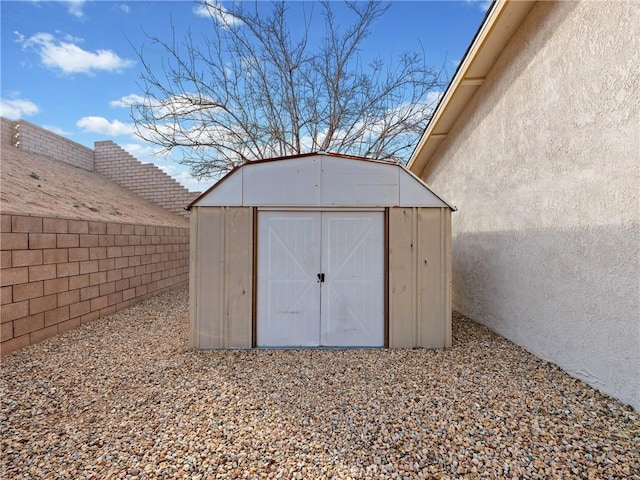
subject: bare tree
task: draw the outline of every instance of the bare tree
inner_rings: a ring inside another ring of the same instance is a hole
[[[426,65],[423,53],[404,53],[392,68],[379,58],[367,65],[362,64],[358,49],[371,31],[372,25],[389,7],[377,1],[347,3],[352,23],[345,27],[343,16],[338,23],[331,3],[305,4],[305,21],[296,37],[292,32],[285,2],[273,3],[264,15],[265,4],[232,3],[228,10],[213,0],[205,0],[201,5],[211,18],[211,35],[196,40],[190,31],[180,41],[174,26],[170,41],[148,36],[154,46],[160,47],[164,60],[160,67],[148,61],[143,49],[137,50],[143,69],[140,86],[144,94],[144,100],[132,105],[132,117],[139,137],[161,147],[165,153],[174,149],[183,150],[183,161],[197,178],[215,177],[246,161],[308,152],[327,151],[374,158],[404,161],[424,128],[432,110],[433,94],[442,87],[438,73]],[[314,8],[322,11],[321,41],[315,40],[317,24],[312,22]]]

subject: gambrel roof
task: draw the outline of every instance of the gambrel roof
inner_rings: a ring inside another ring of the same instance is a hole
[[[402,166],[394,162],[376,160],[330,153],[311,153],[293,156],[253,161],[237,167],[193,201],[187,208],[206,206],[307,207],[386,207],[399,206],[441,207],[455,208],[431,190],[429,186]]]

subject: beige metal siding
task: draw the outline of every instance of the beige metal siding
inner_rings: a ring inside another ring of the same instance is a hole
[[[451,213],[449,209],[421,208],[418,211],[418,264],[417,264],[420,288],[418,298],[420,315],[418,317],[421,347],[430,348],[447,347],[451,345],[450,277],[448,271],[450,246],[448,228]]]
[[[193,208],[190,212],[190,248],[189,271],[189,313],[190,317],[189,344],[190,347],[199,347],[199,342],[198,337],[199,327],[198,323],[199,315],[198,302],[199,304],[199,289],[201,285],[199,278],[197,266],[198,262],[198,230],[199,214],[200,208]]]
[[[196,207],[192,209],[191,282],[191,346],[199,348],[252,348],[252,324],[253,240],[253,216],[252,209],[247,207]]]
[[[437,348],[451,346],[451,316],[450,225],[451,213],[448,208],[414,208],[390,208],[389,216],[389,346],[393,348],[410,348],[414,347]]]
[[[390,208],[389,213],[389,348],[409,348],[417,346],[416,317],[416,298],[417,294],[416,275],[417,248],[414,249],[416,233],[416,208]]]

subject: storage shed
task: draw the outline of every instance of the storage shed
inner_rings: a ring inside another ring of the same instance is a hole
[[[395,163],[327,153],[318,153],[249,162],[233,170],[191,203],[190,294],[190,346],[199,348],[306,347],[346,347],[439,348],[451,345],[451,271],[450,240],[452,207],[409,171]]]

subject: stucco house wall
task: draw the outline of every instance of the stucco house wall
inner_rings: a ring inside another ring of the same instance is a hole
[[[640,410],[640,81],[640,2],[593,2],[538,2],[500,55],[484,83],[461,115],[423,174],[424,180],[459,208],[453,223],[453,306],[542,358],[555,362],[571,374]]]

